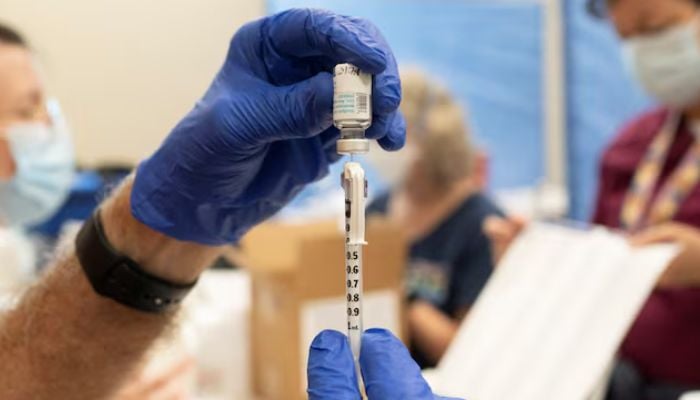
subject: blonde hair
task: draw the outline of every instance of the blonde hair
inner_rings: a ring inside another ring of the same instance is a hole
[[[423,72],[416,70],[407,70],[401,72],[402,87],[403,91],[401,109],[407,122],[409,141],[417,146],[425,163],[424,167],[428,176],[439,189],[447,189],[454,183],[470,176],[472,172],[474,159],[474,150],[471,144],[470,135],[465,115],[460,106],[445,88],[433,81]]]

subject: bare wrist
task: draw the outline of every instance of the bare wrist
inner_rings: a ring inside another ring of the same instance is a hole
[[[130,198],[132,186],[131,176],[116,192],[113,196],[102,205],[101,216],[107,239],[114,248],[139,264],[147,272],[165,280],[175,283],[186,284],[195,281],[202,271],[212,264],[217,257],[222,253],[224,247],[213,247],[191,242],[180,241],[157,232],[134,218],[130,209]]]

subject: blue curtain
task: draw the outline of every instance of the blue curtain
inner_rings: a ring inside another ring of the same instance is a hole
[[[620,44],[609,23],[587,15],[585,8],[586,0],[565,0],[566,41],[567,45],[568,141],[569,183],[572,202],[571,214],[573,218],[584,220],[590,218],[596,191],[599,158],[602,150],[624,123],[650,105],[649,101],[624,68]]]

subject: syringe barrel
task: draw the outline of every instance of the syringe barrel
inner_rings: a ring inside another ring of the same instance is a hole
[[[361,337],[363,330],[362,318],[363,314],[362,303],[363,279],[363,247],[365,243],[365,216],[366,184],[365,173],[359,163],[349,162],[345,164],[342,181],[345,192],[345,259],[347,314],[347,330],[352,352],[356,362],[359,360]]]

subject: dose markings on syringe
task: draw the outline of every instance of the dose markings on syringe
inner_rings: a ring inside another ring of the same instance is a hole
[[[361,301],[362,291],[362,245],[352,244],[347,243],[346,246],[346,285],[348,326],[347,327],[349,331],[361,331],[361,319],[362,305]]]

